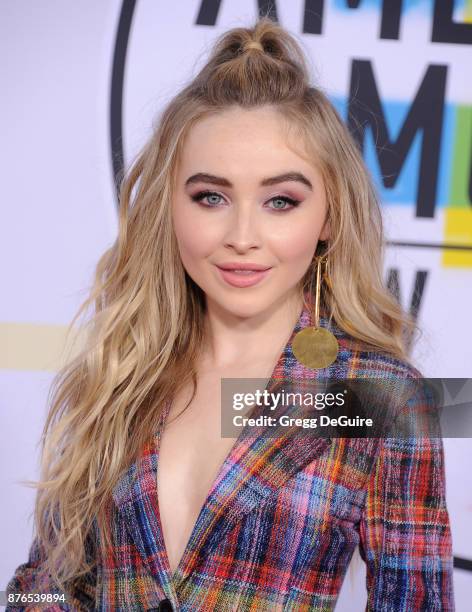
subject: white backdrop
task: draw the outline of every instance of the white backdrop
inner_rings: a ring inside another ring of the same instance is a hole
[[[46,410],[46,395],[61,358],[64,330],[87,293],[98,257],[113,241],[117,231],[115,194],[110,141],[110,109],[117,109],[118,98],[110,99],[112,72],[117,58],[116,39],[122,7],[131,17],[123,84],[123,143],[125,162],[129,161],[148,136],[153,119],[161,107],[199,68],[216,36],[231,27],[252,24],[258,11],[256,0],[212,2],[189,0],[171,3],[150,0],[54,1],[3,0],[0,5],[0,36],[3,89],[0,116],[1,135],[2,217],[0,232],[3,298],[0,302],[0,471],[3,499],[0,524],[0,589],[4,589],[15,568],[26,560],[31,539],[34,492],[17,481],[37,478],[38,441]],[[422,134],[418,131],[393,186],[382,185],[381,176],[386,174],[373,149],[376,138],[366,131],[364,154],[381,193],[389,245],[386,251],[385,275],[396,274],[403,306],[409,308],[417,280],[418,320],[425,334],[412,353],[419,369],[428,377],[472,377],[472,336],[469,325],[472,290],[472,209],[469,190],[472,132],[472,89],[466,68],[472,65],[472,33],[452,27],[450,37],[463,37],[464,41],[432,42],[445,32],[433,34],[433,1],[404,0],[397,39],[381,38],[381,2],[366,0],[349,9],[345,0],[309,1],[287,0],[271,3],[281,24],[297,36],[311,59],[314,80],[320,84],[342,113],[346,114],[352,75],[361,66],[371,66],[394,153],[399,133],[431,65],[445,76],[436,187],[428,201],[433,216],[417,216]],[[470,439],[447,439],[446,446],[447,491],[455,556],[472,566],[472,493],[470,470],[472,447]],[[336,610],[362,610],[365,604],[364,567],[359,560],[354,577],[348,572]],[[456,568],[454,574],[457,610],[467,610],[472,588],[472,571]],[[453,21],[472,28],[472,0],[461,0],[454,3]],[[443,247],[462,245],[462,250]],[[362,86],[355,94],[362,98]]]

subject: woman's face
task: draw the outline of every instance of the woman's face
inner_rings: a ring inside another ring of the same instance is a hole
[[[235,315],[245,317],[254,316],[279,301],[294,297],[299,283],[311,262],[318,242],[329,237],[326,221],[327,207],[324,186],[320,172],[311,164],[289,148],[283,133],[281,116],[270,106],[253,110],[232,109],[202,120],[193,126],[185,141],[177,173],[176,188],[172,204],[173,223],[182,262],[188,274],[205,293],[207,299]],[[223,272],[220,267],[232,264],[243,267],[249,262],[269,269],[260,273]]]

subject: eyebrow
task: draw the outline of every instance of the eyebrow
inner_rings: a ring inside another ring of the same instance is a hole
[[[259,186],[269,186],[288,181],[300,182],[313,191],[312,183],[301,173],[297,172],[287,172],[279,175],[262,179]],[[200,182],[205,182],[224,187],[232,188],[233,186],[229,180],[225,178],[206,173],[198,173],[189,177],[185,183],[186,187],[192,184]]]

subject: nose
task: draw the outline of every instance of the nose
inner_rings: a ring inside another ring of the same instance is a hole
[[[248,201],[233,207],[232,212],[228,217],[226,230],[224,238],[224,246],[233,249],[239,253],[243,253],[252,248],[259,248],[261,245],[261,238],[258,221],[255,208],[252,202]]]

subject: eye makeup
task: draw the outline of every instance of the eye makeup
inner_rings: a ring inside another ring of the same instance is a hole
[[[191,196],[192,201],[197,203],[204,207],[209,208],[218,208],[220,204],[216,203],[210,204],[202,202],[206,198],[215,196],[219,198],[223,199],[223,196],[215,192],[207,190],[203,190]],[[269,199],[268,202],[271,202],[275,200],[281,201],[288,206],[287,208],[275,207],[269,207],[271,210],[283,212],[290,210],[295,207],[299,205],[302,201],[291,198],[290,196],[276,195]]]

